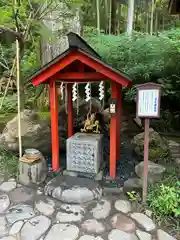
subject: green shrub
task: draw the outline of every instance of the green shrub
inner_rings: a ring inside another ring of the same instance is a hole
[[[14,153],[7,151],[1,151],[0,158],[0,173],[3,174],[4,174],[9,177],[13,177],[15,178],[17,177],[18,167],[18,156]]]
[[[173,184],[174,185],[164,183],[158,184],[155,185],[150,187],[148,197],[148,202],[149,206],[152,210],[155,216],[162,219],[162,218],[171,217],[179,217],[180,215],[180,182],[178,181]]]
[[[7,95],[4,99],[3,105],[1,109],[0,108],[0,113],[10,113],[17,112],[17,95],[15,94],[11,95]],[[1,97],[0,99],[0,103],[2,101],[3,97]]]
[[[150,81],[162,84],[163,90],[162,94],[166,97],[172,101],[180,100],[180,94],[179,96],[180,86],[180,43],[179,39],[180,34],[180,30],[174,30],[174,29],[160,33],[158,36],[151,36],[145,33],[137,33],[136,31],[130,39],[126,34],[122,34],[117,36],[111,35],[107,35],[101,34],[98,38],[93,29],[89,29],[84,31],[84,36],[89,44],[101,55],[103,60],[114,67],[124,72],[130,76],[135,84],[139,84],[144,82],[148,82]],[[134,95],[136,91],[130,90],[126,88],[125,98],[130,100],[134,99]]]

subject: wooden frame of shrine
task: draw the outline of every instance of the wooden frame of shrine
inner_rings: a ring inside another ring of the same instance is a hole
[[[117,105],[116,108],[116,113],[111,115],[110,126],[110,157],[109,161],[110,167],[110,177],[115,178],[116,176],[116,165],[117,157],[119,160],[120,150],[120,127],[122,103],[122,86],[131,87],[131,80],[128,76],[112,67],[101,60],[101,58],[81,37],[74,33],[71,32],[67,35],[69,44],[69,48],[50,62],[34,73],[28,80],[35,86],[42,84],[49,84],[50,100],[51,131],[52,139],[52,167],[53,171],[59,170],[60,166],[59,146],[58,125],[58,99],[57,86],[64,82],[67,86],[68,112],[68,137],[70,137],[74,134],[73,123],[73,114],[72,91],[72,84],[76,82],[76,83],[99,82],[97,81],[110,80],[111,82],[111,98],[116,100]]]

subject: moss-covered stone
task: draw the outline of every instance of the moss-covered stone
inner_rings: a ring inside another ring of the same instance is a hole
[[[157,163],[159,162],[164,163],[168,161],[170,156],[169,153],[169,148],[168,141],[160,136],[160,135],[151,128],[150,130],[149,128],[149,160]],[[144,132],[137,135],[133,138],[132,143],[133,144],[135,153],[142,159],[144,155]]]

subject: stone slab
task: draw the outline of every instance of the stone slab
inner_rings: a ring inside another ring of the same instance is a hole
[[[21,240],[36,240],[40,238],[49,228],[51,224],[51,220],[49,218],[39,215],[41,216],[37,216],[31,219],[25,223],[21,230],[20,237]]]
[[[16,188],[16,184],[17,185],[15,181],[10,181],[6,182],[3,182],[0,186],[0,191],[7,192],[9,192]]]
[[[105,227],[102,222],[100,222],[95,219],[89,219],[85,221],[81,226],[81,227],[83,230],[84,231],[90,234],[100,234],[104,233],[106,229],[105,228]]]
[[[152,240],[152,238],[151,234],[145,232],[140,230],[136,230],[136,235],[138,236],[139,240]]]
[[[95,219],[105,219],[109,216],[111,209],[111,202],[105,199],[101,199],[91,211],[92,214]]]
[[[111,221],[111,226],[116,229],[129,233],[133,233],[135,231],[136,227],[136,226],[133,220],[125,215],[121,213],[117,214],[116,214],[112,217],[110,223]]]
[[[0,196],[0,214],[6,211],[8,208],[10,204],[10,202],[9,198],[7,194],[3,194],[1,195]]]
[[[75,204],[62,204],[60,207],[60,211],[57,212],[56,219],[58,221],[61,223],[65,223],[78,222],[82,221],[83,217],[84,219],[85,210],[81,205]]]
[[[102,190],[99,184],[96,182],[90,179],[82,178],[67,176],[58,176],[53,179],[46,185],[44,189],[45,195],[48,195],[54,198],[67,203],[79,203],[79,204],[87,202],[94,200],[98,200],[101,198],[102,194]]]
[[[41,200],[40,200],[36,202],[35,203],[35,208],[42,214],[46,216],[50,216],[54,213],[55,209],[54,207],[55,205],[52,200],[50,201],[46,200],[46,202]]]
[[[158,229],[157,232],[158,240],[177,240],[175,238],[171,236],[167,233],[160,229]]]
[[[130,216],[144,229],[149,232],[155,230],[155,228],[156,228],[154,223],[151,218],[150,218],[144,214],[140,213],[132,213]]]
[[[0,216],[0,237],[3,237],[8,233],[7,224],[6,218],[4,216]]]
[[[129,201],[125,200],[124,200],[118,199],[120,200],[116,200],[114,206],[116,210],[126,214],[130,212],[131,212],[132,208],[131,203]]]
[[[69,224],[56,224],[52,226],[52,227],[49,231],[45,238],[45,240],[60,240],[58,239],[65,240],[76,240],[78,238],[79,234],[79,228],[77,226]]]
[[[24,224],[24,221],[18,221],[14,223],[11,228],[9,234],[11,235],[15,235],[19,233],[21,229]]]
[[[20,204],[12,206],[7,212],[6,217],[6,218],[9,224],[12,224],[16,222],[17,221],[22,220],[29,219],[35,216],[35,213],[33,209],[30,205]]]
[[[120,230],[114,229],[109,233],[108,238],[108,240],[138,240],[137,236],[134,234],[130,234]]]

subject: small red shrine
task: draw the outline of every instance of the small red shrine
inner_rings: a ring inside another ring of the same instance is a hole
[[[120,71],[112,68],[112,67],[101,60],[101,58],[81,37],[74,33],[70,32],[67,36],[68,38],[69,48],[64,52],[45,65],[33,74],[29,79],[35,87],[41,84],[49,84],[50,100],[51,131],[52,139],[52,167],[53,171],[57,171],[60,167],[59,144],[58,127],[58,97],[57,88],[63,81],[67,86],[68,112],[68,137],[70,137],[74,134],[73,127],[73,114],[72,91],[72,86],[74,82],[79,83],[96,82],[104,80],[107,81],[111,81],[111,98],[116,101],[116,113],[111,115],[110,126],[110,157],[109,161],[110,167],[110,177],[115,178],[116,176],[116,164],[117,158],[120,154],[120,125],[121,119],[122,99],[122,86],[131,87],[131,79],[126,75]]]

